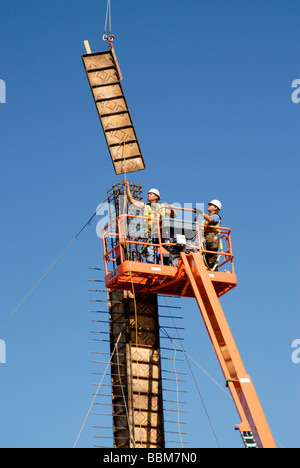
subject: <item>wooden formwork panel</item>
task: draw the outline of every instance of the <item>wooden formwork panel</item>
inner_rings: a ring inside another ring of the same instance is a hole
[[[129,141],[133,139],[134,137],[134,130],[131,128],[124,128],[122,129],[116,129],[110,130],[106,132],[106,137],[110,145],[118,144],[121,141],[126,140],[124,141]]]
[[[92,91],[95,101],[108,100],[113,99],[117,97],[122,97],[123,92],[122,88],[120,84],[113,84],[115,85],[104,86],[100,87],[92,88]],[[127,111],[127,107],[126,105],[126,109]]]
[[[139,363],[159,363],[160,361],[160,355],[159,350],[155,349],[139,348],[134,347],[131,351],[132,362],[136,361]]]
[[[159,396],[157,395],[151,395],[149,398],[149,395],[134,394],[133,397],[133,405],[134,407],[139,409],[140,410],[147,410],[155,412],[156,411],[157,413],[160,409],[160,403]]]
[[[134,421],[136,426],[140,426],[157,427],[160,425],[160,417],[159,413],[151,411],[147,411],[137,410],[134,413]]]
[[[123,90],[120,81],[119,69],[114,51],[110,50],[109,51],[83,55],[82,58],[92,92],[96,107],[104,133],[116,174],[121,174],[129,172],[133,172],[145,169],[145,165],[144,161]]]
[[[126,409],[124,405],[124,391],[128,385],[128,361],[126,353],[127,333],[124,327],[125,315],[125,310],[124,293],[121,291],[110,291],[108,295],[108,303],[110,307],[110,331],[111,351],[115,350],[111,360],[111,385],[113,409],[113,422],[114,442],[115,448],[129,448],[130,444],[130,426],[129,428]]]
[[[143,378],[146,378],[159,379],[160,375],[160,366],[156,364],[151,364],[140,362],[136,362],[138,363],[132,363],[132,374],[136,376],[138,375]]]
[[[114,428],[114,441],[115,447],[148,448],[159,448],[164,447],[164,430],[162,400],[161,370],[159,334],[157,296],[137,293],[135,299],[129,298],[121,291],[109,291],[111,347],[113,350],[119,338],[118,356],[114,354],[111,363],[113,402],[120,401],[120,406],[114,408],[113,414]],[[134,435],[133,441],[130,435]]]
[[[136,447],[147,448],[158,448],[164,446],[164,429],[162,405],[162,396],[161,373],[159,331],[157,297],[152,295],[142,294],[136,294],[136,301],[129,301],[129,321],[130,341],[131,363],[131,380],[133,419]]]
[[[150,375],[148,379],[143,379],[138,376],[137,377],[132,379],[132,388],[134,392],[141,393],[155,394],[159,394],[160,390],[160,386],[158,381],[154,380]]]
[[[136,447],[147,448],[154,448],[163,443],[163,435],[161,430],[157,428],[152,428],[150,427],[148,428],[137,426],[135,428],[135,440],[140,442],[137,442]]]
[[[127,111],[126,103],[124,98],[122,96],[121,98],[111,99],[97,102],[96,104],[99,115],[103,116],[109,114],[113,115],[114,113],[125,112]],[[134,136],[134,134],[132,131],[132,135]]]

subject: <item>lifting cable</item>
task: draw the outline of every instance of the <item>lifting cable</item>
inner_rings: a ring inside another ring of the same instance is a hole
[[[111,4],[110,0],[107,0],[107,5],[105,22],[103,38],[104,42],[105,41],[109,40],[110,44],[110,48],[112,48],[113,44],[113,39],[114,41],[115,37],[112,33],[111,11]],[[107,36],[107,25],[109,22],[109,33]]]
[[[140,368],[138,356],[139,355],[138,350],[138,321],[137,306],[135,290],[134,286],[133,277],[130,264],[130,261],[128,263],[132,289],[133,300],[134,304],[135,322],[135,332],[136,350],[137,370],[137,374],[138,398],[139,406],[138,410],[140,414],[142,413],[141,404],[140,379]],[[127,174],[125,152],[125,147],[126,141],[124,137],[120,143],[119,147],[122,147],[122,155],[124,167],[124,179],[127,180]],[[130,249],[128,248],[127,237],[127,225],[125,224],[126,235],[126,239],[125,246],[127,257],[130,260]],[[123,213],[125,213],[126,205],[125,188],[124,190],[124,202]],[[134,433],[133,445],[135,449],[136,445],[136,438]],[[140,430],[140,434],[142,434],[142,427],[141,420],[139,426]],[[142,442],[142,435],[141,436],[141,444]],[[135,427],[135,420],[134,425]]]
[[[38,286],[41,282],[54,267],[72,245],[77,239],[85,229],[88,225],[90,225],[92,221],[106,202],[108,198],[106,198],[100,206],[99,205],[96,211],[74,237],[71,241],[64,249],[50,266],[26,295],[5,320],[0,327],[0,330],[17,311],[33,292]]]
[[[107,0],[106,18],[105,21],[104,32],[104,36],[106,36],[107,30],[107,24],[109,20],[109,36],[112,32],[111,27],[111,5],[110,0]]]

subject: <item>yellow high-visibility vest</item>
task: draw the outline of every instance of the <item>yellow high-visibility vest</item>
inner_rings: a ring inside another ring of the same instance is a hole
[[[204,236],[207,240],[208,237],[213,238],[217,241],[218,237],[217,235],[221,232],[217,228],[221,226],[221,217],[218,215],[216,215],[219,219],[218,223],[216,224],[209,223],[209,222],[205,220],[203,224],[204,226]]]
[[[155,216],[159,209],[159,220],[165,217],[166,216],[166,212],[165,208],[160,209],[163,206],[160,204],[156,204],[155,206],[155,210],[152,210],[152,206],[148,203],[149,204],[145,204],[143,214],[144,217],[148,218],[148,221],[145,220],[145,227],[148,231],[148,234],[150,234],[153,228]]]

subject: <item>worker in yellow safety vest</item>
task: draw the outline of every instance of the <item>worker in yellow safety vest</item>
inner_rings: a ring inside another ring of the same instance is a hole
[[[210,253],[206,252],[204,255],[204,260],[209,270],[217,270],[218,256],[212,252],[218,252],[220,243],[218,232],[217,228],[221,226],[221,218],[219,214],[222,207],[221,201],[215,199],[208,203],[208,214],[201,210],[197,209],[197,213],[204,217],[203,226],[203,231],[205,242],[205,250],[210,251]]]
[[[146,242],[153,244],[158,244],[158,231],[159,227],[155,221],[157,213],[158,213],[159,222],[167,215],[173,218],[177,217],[175,211],[163,205],[159,204],[159,202],[161,199],[160,194],[158,190],[154,188],[150,189],[148,193],[148,204],[134,199],[131,193],[129,184],[128,180],[124,180],[124,184],[126,191],[129,203],[141,210],[143,210],[142,216],[146,218],[145,221],[145,229],[147,236]],[[149,263],[158,263],[158,258],[157,254],[156,249],[153,245],[146,247],[148,248],[144,248],[142,253],[146,254],[148,264]]]

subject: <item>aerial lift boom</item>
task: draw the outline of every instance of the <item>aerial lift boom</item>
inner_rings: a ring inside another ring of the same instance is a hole
[[[171,237],[166,239],[162,228],[158,229],[158,238],[154,246],[159,254],[160,260],[156,265],[146,263],[141,254],[147,242],[144,237],[132,236],[132,226],[141,227],[146,221],[146,217],[124,214],[119,216],[103,229],[103,243],[106,274],[106,287],[113,289],[130,290],[135,294],[136,292],[194,297],[198,305],[230,392],[241,420],[235,429],[239,430],[246,447],[277,448],[251,379],[246,371],[219,300],[221,296],[237,285],[234,270],[230,234],[229,228],[218,227],[218,235],[224,247],[219,254],[218,268],[212,271],[207,268],[202,257],[208,252],[201,240],[202,223],[179,220],[169,220],[170,226],[166,232],[172,232]],[[178,258],[171,260],[171,254],[174,250],[178,252]],[[180,208],[172,207],[174,210],[191,211]],[[182,238],[189,238],[188,242],[182,242]],[[109,243],[113,239],[113,245]],[[164,220],[163,224],[169,221]]]
[[[181,253],[182,259],[187,276],[189,280],[208,332],[218,359],[237,410],[241,418],[241,424],[237,426],[246,445],[253,443],[251,433],[252,433],[257,446],[264,448],[276,448],[275,443],[268,424],[262,409],[253,384],[249,375],[247,374],[223,311],[218,297],[210,279],[209,273],[204,264],[201,254],[200,252],[188,254]]]

